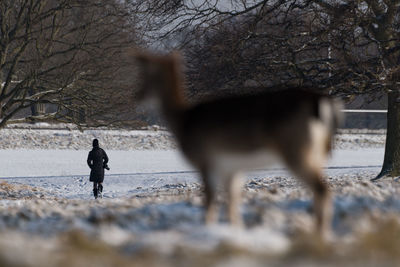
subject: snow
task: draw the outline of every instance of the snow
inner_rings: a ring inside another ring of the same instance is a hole
[[[221,222],[213,226],[205,226],[202,199],[202,184],[197,174],[179,153],[169,133],[162,130],[135,131],[93,130],[82,132],[72,129],[54,129],[52,125],[39,125],[44,129],[16,128],[10,127],[0,134],[0,236],[0,265],[43,266],[131,266],[132,261],[141,266],[212,265],[217,266],[311,266],[320,265],[335,266],[338,260],[352,266],[351,256],[357,251],[355,258],[360,263],[374,264],[376,259],[363,238],[377,238],[384,248],[386,244],[395,245],[397,235],[388,234],[386,239],[374,234],[380,225],[390,225],[381,228],[400,233],[400,186],[396,180],[388,179],[373,183],[369,181],[380,171],[384,152],[384,133],[343,133],[336,137],[335,149],[324,171],[334,197],[335,213],[333,223],[334,238],[329,249],[329,256],[324,254],[322,245],[313,245],[312,197],[309,190],[281,166],[271,166],[249,172],[243,191],[241,210],[246,225],[244,229],[227,226],[225,211],[221,210]],[[93,136],[99,139],[109,156],[111,170],[106,172],[103,199],[94,200],[91,193],[92,185],[88,180],[89,169],[85,163]],[[381,251],[383,260],[400,261],[397,255]],[[380,257],[377,262],[381,265],[385,265]]]
[[[89,169],[86,163],[88,151],[70,150],[8,150],[0,150],[0,159],[3,163],[0,172],[0,179],[12,182],[16,182],[44,188],[62,197],[91,199],[90,195],[92,184],[88,181]],[[176,150],[126,151],[108,150],[110,171],[106,171],[104,186],[107,190],[103,196],[110,198],[127,197],[154,188],[159,188],[171,184],[185,184],[199,182],[198,174]],[[341,173],[354,173],[362,169],[378,171],[383,158],[383,149],[366,149],[354,150],[345,149],[334,151],[325,171],[327,175],[337,175]],[[263,170],[253,171],[248,174],[249,179],[259,177],[267,177],[279,175],[289,175],[281,166],[273,166]]]
[[[0,177],[20,177],[43,176],[83,176],[88,175],[89,170],[86,162],[88,151],[78,150],[38,150],[16,149],[4,149],[0,151],[0,160],[2,164],[0,171]],[[115,150],[106,150],[110,160],[109,165],[111,169],[105,173],[108,175],[131,174],[161,172],[180,172],[193,170],[178,150],[125,151]],[[366,148],[357,150],[347,149],[334,150],[332,156],[327,165],[328,168],[370,167],[378,167],[382,164],[384,149]],[[276,165],[270,168],[276,168]]]
[[[3,162],[0,171],[0,177],[20,177],[43,176],[87,176],[90,170],[86,162],[89,150],[51,150],[11,149],[0,150],[0,161]],[[184,171],[191,170],[190,166],[188,165],[178,151],[174,150],[137,150],[132,151],[110,150],[106,150],[110,160],[109,165],[111,171],[105,171],[107,175],[138,173],[163,172]]]

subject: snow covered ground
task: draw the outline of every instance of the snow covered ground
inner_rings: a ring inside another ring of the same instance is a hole
[[[8,150],[0,150],[0,158],[2,165],[0,172],[0,179],[10,182],[16,182],[41,187],[61,197],[91,199],[91,184],[88,180],[89,169],[86,160],[88,151],[74,150],[32,150],[18,149]],[[129,197],[135,193],[153,188],[158,188],[170,184],[183,184],[199,182],[197,172],[193,170],[177,150],[150,150],[130,151],[108,150],[111,170],[106,173],[104,185],[106,189],[105,196],[110,198],[123,197]],[[384,152],[382,148],[364,148],[357,150],[343,149],[335,150],[326,168],[326,175],[336,175],[346,173],[356,173],[362,170],[378,173],[382,162]],[[288,175],[281,166],[273,166],[269,168],[248,174],[248,178],[267,176]]]
[[[197,172],[188,165],[178,152],[169,133],[161,130],[137,131],[94,130],[82,132],[72,129],[29,129],[29,125],[23,128],[10,128],[0,132],[0,266],[268,266],[359,266],[398,266],[400,258],[400,187],[397,180],[388,179],[373,183],[369,181],[379,172],[383,160],[384,133],[361,131],[354,133],[344,132],[337,136],[336,148],[325,170],[326,176],[334,195],[333,239],[327,244],[322,244],[313,236],[312,197],[307,189],[280,166],[276,166],[248,173],[243,192],[242,212],[246,225],[246,229],[234,229],[225,224],[223,209],[221,224],[211,227],[203,226],[202,189]],[[92,200],[86,159],[93,137],[98,138],[110,157],[110,171],[106,173],[104,199]]]

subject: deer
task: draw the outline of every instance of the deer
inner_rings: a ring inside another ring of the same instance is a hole
[[[151,99],[157,103],[169,129],[175,137],[181,151],[186,158],[199,172],[204,186],[205,203],[205,221],[207,225],[218,223],[218,195],[223,196],[227,201],[227,214],[229,222],[234,226],[243,227],[243,220],[239,210],[243,183],[243,171],[264,167],[275,157],[281,160],[293,174],[310,188],[314,196],[313,202],[316,231],[321,237],[330,231],[332,212],[331,194],[328,185],[323,177],[323,168],[332,148],[332,140],[341,117],[340,112],[340,101],[306,87],[274,88],[257,93],[235,96],[224,97],[189,105],[184,96],[184,83],[181,58],[177,52],[165,55],[142,53],[133,55],[140,66],[142,86],[138,93],[138,99]]]

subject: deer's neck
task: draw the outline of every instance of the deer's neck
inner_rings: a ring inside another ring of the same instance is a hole
[[[183,95],[183,80],[180,75],[179,71],[175,68],[171,68],[165,75],[165,86],[161,92],[161,108],[164,115],[171,128],[171,130],[176,131],[179,126],[182,117],[184,112],[187,108],[187,103]]]

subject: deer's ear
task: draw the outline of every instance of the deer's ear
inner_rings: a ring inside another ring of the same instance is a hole
[[[129,56],[135,64],[137,64],[141,66],[148,64],[153,61],[155,56],[145,50],[134,48],[136,49],[132,49],[129,53]]]
[[[172,51],[169,55],[170,55],[170,59],[178,63],[180,63],[182,61],[182,57],[180,52],[176,51]]]
[[[148,64],[149,60],[149,56],[146,54],[141,53],[137,53],[133,55],[133,57],[136,63],[140,65],[141,66]]]
[[[181,66],[183,61],[183,58],[180,52],[176,51],[172,51],[174,52],[171,52],[169,56],[170,56],[170,59],[173,64],[173,65],[177,66]]]
[[[176,51],[173,51],[163,58],[166,65],[169,69],[170,68],[180,71],[180,70],[182,67],[182,57],[180,53]]]

